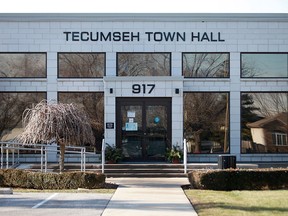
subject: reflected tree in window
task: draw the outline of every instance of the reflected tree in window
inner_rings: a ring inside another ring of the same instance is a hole
[[[195,153],[224,153],[229,151],[229,98],[228,93],[208,93],[184,93],[184,136],[188,142],[189,146],[189,151]]]
[[[227,53],[184,53],[183,56],[183,75],[186,77],[229,77],[229,54]]]
[[[118,75],[121,76],[170,76],[171,67],[170,63],[171,59],[171,55],[168,53],[118,53],[117,58],[117,63]]]
[[[259,77],[261,73],[259,69],[260,68],[257,68],[254,62],[252,62],[242,61],[241,66],[241,77]]]
[[[81,77],[83,78],[102,77],[104,76],[105,64],[105,54],[103,53],[59,53],[58,56],[59,72],[59,77],[63,78],[65,77],[76,78]]]
[[[263,93],[242,93],[241,97],[242,111],[241,121],[242,129],[242,153],[272,153],[283,152],[288,153],[287,137],[288,133],[288,92],[279,92],[267,93],[261,92]],[[249,98],[251,107],[249,115],[243,115],[243,113],[248,113],[249,105],[247,102],[247,97]]]
[[[33,77],[37,78],[46,77],[46,54],[42,53],[0,53],[0,77],[12,78],[15,77],[21,77],[26,78]]]
[[[0,95],[0,123],[1,121],[0,128],[0,140],[5,141],[11,140],[17,135],[22,132],[22,114],[26,108],[31,108],[42,100],[46,98],[46,93],[5,93],[1,92]]]
[[[277,93],[273,92],[271,93],[251,93],[252,97],[253,97],[256,104],[260,107],[259,112],[261,115],[262,116],[267,117],[276,115],[282,112],[287,112],[288,107],[287,98],[287,93]]]
[[[242,140],[251,140],[252,138],[250,128],[247,127],[247,124],[252,121],[253,122],[257,121],[261,119],[256,113],[256,112],[260,110],[259,108],[254,105],[254,100],[252,95],[248,94],[242,94],[241,97],[242,106],[241,111],[241,120],[242,118],[241,124],[242,136]]]
[[[288,77],[288,54],[286,53],[242,53],[241,56],[241,77],[251,77],[249,78],[256,77]]]
[[[64,92],[60,92],[58,98],[59,98],[59,102],[64,103],[74,103],[84,108],[85,111],[88,115],[91,122],[90,122],[95,138],[95,143],[91,144],[92,143],[85,145],[87,146],[91,146],[96,148],[96,151],[101,151],[102,139],[103,139],[104,131],[104,94],[102,93],[97,93],[93,92],[89,93]]]

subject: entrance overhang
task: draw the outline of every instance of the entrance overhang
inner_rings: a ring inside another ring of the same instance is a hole
[[[155,77],[147,76],[113,76],[109,77],[103,77],[104,84],[104,88],[105,118],[104,118],[106,127],[108,125],[105,129],[105,142],[111,145],[116,145],[116,140],[117,132],[116,134],[117,122],[116,110],[117,104],[117,98],[171,98],[171,132],[172,130],[171,139],[171,145],[178,146],[183,143],[183,86],[184,78],[181,76],[153,76]]]

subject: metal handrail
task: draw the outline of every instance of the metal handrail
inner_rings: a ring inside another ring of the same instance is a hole
[[[0,163],[1,161],[1,169],[3,169],[4,163],[4,150],[6,150],[6,168],[9,168],[9,150],[13,149],[13,150],[17,150],[18,157],[18,164],[19,162],[19,150],[29,150],[40,151],[41,155],[41,172],[43,172],[43,166],[44,168],[44,172],[47,172],[47,152],[60,152],[60,150],[47,149],[47,145],[45,144],[31,144],[32,148],[26,147],[24,148],[22,143],[6,142],[0,142],[1,156]],[[77,153],[81,155],[81,171],[86,171],[86,156],[87,154],[91,154],[95,155],[95,153],[90,152],[86,152],[86,147],[65,146],[65,149],[69,149],[71,148],[80,150],[80,152],[75,150],[71,151],[72,150],[67,150],[64,152],[69,153]],[[101,165],[102,173],[105,173],[105,152],[106,146],[105,139],[102,139],[101,161]],[[187,171],[187,142],[185,138],[183,141],[183,160],[184,172],[186,175]],[[14,151],[12,151],[12,167],[15,163]],[[58,144],[57,146],[56,145],[57,149],[59,148]]]
[[[60,150],[58,150],[48,149],[46,144],[30,144],[25,146],[33,146],[33,148],[26,147],[22,147],[24,143],[6,142],[0,142],[1,156],[0,162],[1,164],[1,169],[3,169],[4,165],[4,150],[6,150],[6,168],[9,168],[9,150],[13,150],[17,150],[18,157],[18,164],[19,162],[19,150],[29,150],[40,151],[41,155],[41,172],[43,172],[43,161],[44,163],[44,172],[47,172],[47,152],[60,152]],[[94,154],[92,155],[96,154],[91,152],[86,152],[86,148],[85,147],[65,146],[65,149],[71,149],[71,148],[80,150],[81,151],[72,150],[74,151],[68,150],[64,151],[67,153],[77,153],[81,155],[81,171],[86,171],[86,155],[89,154]],[[12,167],[15,163],[14,151],[12,151]],[[57,146],[56,145],[57,149],[59,148],[58,144]],[[44,162],[43,160],[44,157]]]
[[[185,138],[183,141],[183,161],[184,169],[184,173],[187,174],[187,142]]]

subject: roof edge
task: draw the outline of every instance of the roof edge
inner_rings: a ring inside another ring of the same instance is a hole
[[[203,22],[215,22],[220,21],[231,22],[248,21],[283,22],[288,22],[288,13],[2,13],[0,16],[0,22],[57,22],[55,21],[64,22],[72,21],[85,22],[102,22],[106,21],[115,22],[120,22],[118,21],[126,22],[130,21],[137,22],[156,22],[154,21],[163,22],[190,22],[194,21]]]

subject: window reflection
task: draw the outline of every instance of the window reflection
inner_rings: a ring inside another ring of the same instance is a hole
[[[184,136],[187,141],[188,145],[188,152],[193,153],[229,153],[229,93],[211,93],[206,92],[204,93],[184,93]]]
[[[25,93],[6,93],[1,92],[0,95],[0,102],[1,100],[0,107],[0,141],[10,141],[18,135],[23,132],[22,119],[22,114],[26,108],[31,108],[42,100],[46,98],[46,93],[37,93],[33,92]]]
[[[287,144],[288,126],[287,124],[288,120],[288,92],[283,92],[281,93],[242,93],[241,96],[241,121],[242,143],[242,153],[288,153],[288,142]]]
[[[87,148],[89,146],[94,148],[97,152],[101,151],[101,147],[104,131],[104,94],[102,93],[87,93],[65,92],[60,92],[58,95],[59,102],[64,103],[75,103],[79,105],[84,108],[84,109],[87,113],[90,119],[90,121],[95,138],[95,143],[88,143],[86,144]]]
[[[121,76],[170,76],[171,67],[170,63],[171,59],[171,57],[170,53],[118,53],[117,56],[117,65],[118,75]]]
[[[288,54],[278,53],[242,53],[241,56],[241,77],[288,77]]]
[[[184,53],[183,56],[183,75],[186,77],[229,77],[229,54],[227,53]]]
[[[81,78],[102,77],[104,76],[105,64],[105,54],[103,53],[59,53],[58,56],[58,61],[59,67],[58,69],[59,77],[64,78],[64,77],[77,78]]]
[[[18,77],[23,78],[31,77],[36,78],[41,78],[46,77],[46,54],[44,53],[0,53],[0,77],[5,78],[14,78]]]

